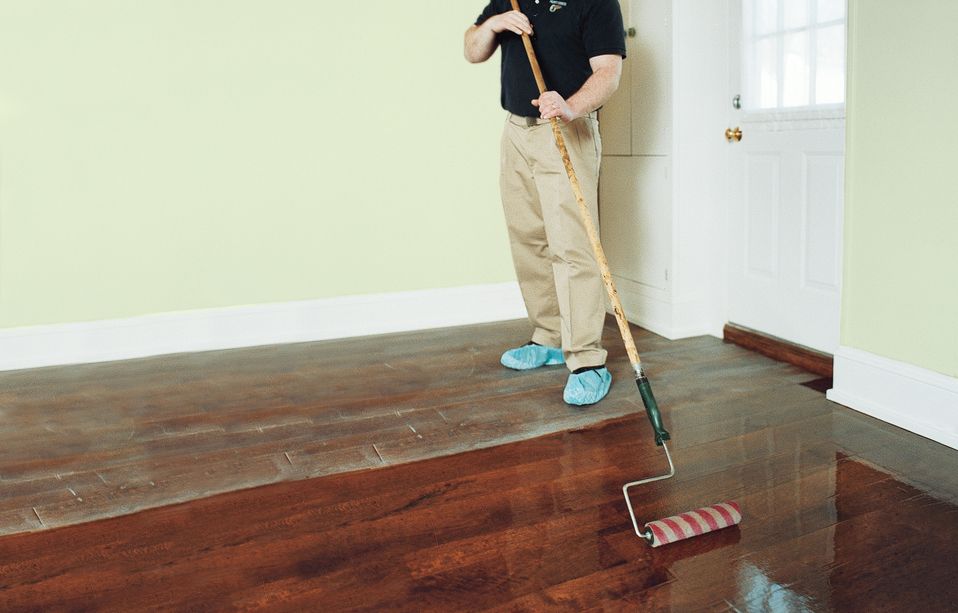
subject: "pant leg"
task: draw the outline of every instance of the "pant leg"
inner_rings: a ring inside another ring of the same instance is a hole
[[[533,178],[538,189],[549,248],[553,256],[552,265],[560,314],[562,345],[569,370],[605,364],[607,352],[600,346],[606,313],[605,290],[600,271],[563,163],[555,144],[551,125],[544,124],[534,127]],[[598,176],[601,153],[597,121],[594,114],[561,126],[574,169],[594,223],[598,229]]]
[[[534,328],[532,340],[544,346],[559,347],[561,342],[560,327],[560,315],[552,266],[552,254],[549,248],[538,192],[526,151],[529,127],[507,119],[502,136],[501,149],[500,189],[516,273],[529,318]]]

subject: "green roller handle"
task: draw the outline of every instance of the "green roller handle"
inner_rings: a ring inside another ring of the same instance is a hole
[[[655,434],[655,439],[656,445],[663,446],[663,442],[671,439],[670,434],[665,429],[657,403],[652,392],[651,386],[648,378],[644,376],[640,376],[636,380],[639,392],[642,398],[649,419]]]

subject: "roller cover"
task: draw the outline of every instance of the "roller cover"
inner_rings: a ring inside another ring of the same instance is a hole
[[[651,546],[656,547],[739,524],[742,519],[740,507],[736,502],[730,501],[698,509],[645,524],[645,529],[651,532],[652,538]]]

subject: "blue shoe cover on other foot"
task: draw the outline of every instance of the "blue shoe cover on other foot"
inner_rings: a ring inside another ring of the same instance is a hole
[[[611,373],[604,367],[597,370],[591,370],[578,374],[570,374],[563,395],[565,402],[571,405],[581,406],[594,404],[602,400],[608,394],[612,380]]]
[[[564,364],[563,351],[559,348],[547,347],[533,344],[529,344],[524,346],[508,350],[502,356],[500,361],[502,365],[515,370],[528,370],[543,366]]]

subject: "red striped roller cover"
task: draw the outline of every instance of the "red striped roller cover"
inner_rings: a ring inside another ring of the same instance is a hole
[[[740,507],[736,502],[730,501],[698,509],[645,524],[646,531],[652,534],[651,546],[656,547],[739,524],[742,519]]]

